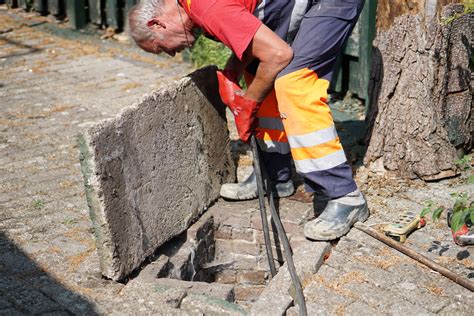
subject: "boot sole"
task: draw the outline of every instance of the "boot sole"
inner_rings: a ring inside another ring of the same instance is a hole
[[[333,232],[335,233],[325,235],[307,236],[305,235],[306,238],[313,241],[329,241],[334,240],[340,238],[348,233],[356,222],[364,222],[368,219],[369,215],[369,211],[366,203],[365,206],[361,213],[356,217],[351,220],[350,219],[349,225],[346,225],[344,229],[338,232]]]

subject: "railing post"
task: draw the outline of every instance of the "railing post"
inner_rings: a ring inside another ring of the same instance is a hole
[[[98,25],[102,25],[104,21],[103,21],[102,17],[104,16],[103,12],[105,5],[104,0],[90,0],[88,1],[89,5],[89,17],[91,22]]]
[[[8,6],[8,7],[12,8],[16,8],[18,7],[18,3],[17,0],[7,0],[6,3]]]
[[[125,0],[124,20],[124,29],[125,31],[128,27],[128,13],[132,7],[136,4],[137,1],[135,0]]]
[[[111,28],[117,29],[121,26],[119,25],[118,10],[118,0],[106,0],[105,11],[106,9],[106,23],[108,27],[113,27]]]
[[[60,18],[64,17],[65,12],[64,0],[47,0],[48,10],[50,13],[51,14],[55,16]]]
[[[359,53],[359,69],[361,72],[361,82],[360,97],[365,98],[365,106],[367,111],[369,104],[368,85],[370,77],[373,46],[373,42],[375,35],[376,25],[376,14],[377,0],[367,0],[364,10],[361,15],[361,22],[360,30]]]
[[[375,32],[375,24],[377,0],[366,0],[358,22],[355,27],[344,48],[342,55],[338,57],[330,88],[338,92],[343,92],[350,90],[366,100],[366,108],[368,105],[368,85],[370,73],[372,50],[372,44]]]
[[[18,0],[18,6],[26,10],[28,8],[27,5],[27,1],[25,0]]]
[[[47,0],[35,0],[34,3],[34,9],[42,15],[47,15]]]
[[[84,27],[87,23],[86,10],[85,11],[86,1],[84,0],[66,0],[66,13],[69,20],[69,23],[72,27],[76,29],[80,29]]]

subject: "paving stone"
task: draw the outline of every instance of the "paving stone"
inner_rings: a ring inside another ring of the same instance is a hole
[[[0,298],[0,310],[5,310],[10,309],[14,307],[11,303],[4,298]]]
[[[56,310],[62,310],[61,306],[54,301],[51,300],[39,291],[25,287],[17,288],[14,292],[4,292],[3,294],[13,303],[15,307],[33,314],[40,314]]]
[[[53,284],[46,286],[41,287],[41,293],[43,293],[47,296],[51,298],[66,310],[71,313],[76,314],[88,314],[94,312],[94,306],[83,297],[79,294],[67,291],[61,286],[57,284]],[[29,312],[32,309],[28,308]]]
[[[468,315],[472,314],[473,307],[472,304],[467,304],[464,302],[454,302],[447,306],[438,313],[440,315],[447,315],[445,316],[452,315]]]
[[[228,302],[224,300],[217,299],[203,295],[189,295],[183,299],[180,308],[183,310],[195,313],[200,313],[214,315],[247,315],[247,312],[242,308],[237,305]]]
[[[131,300],[136,300],[142,304],[147,300],[156,301],[154,302],[160,303],[152,306],[147,306],[147,310],[159,311],[159,304],[169,308],[178,308],[180,305],[183,299],[187,294],[187,290],[182,287],[176,287],[162,286],[158,285],[153,282],[143,282],[143,280],[132,280],[125,286],[121,292],[123,302]],[[146,292],[146,296],[142,296],[145,294]]]
[[[25,315],[27,314],[25,314],[19,310],[14,308],[9,308],[5,309],[0,309],[0,313],[1,315],[10,316]]]
[[[373,315],[379,315],[380,313],[369,306],[363,303],[357,302],[353,303],[347,307],[345,307],[343,311],[345,315]]]
[[[157,287],[178,288],[185,290],[188,294],[201,294],[231,302],[235,301],[234,300],[234,287],[231,285],[227,285],[214,283],[196,282],[185,281],[170,279],[162,278],[154,281],[153,284],[157,286]]]
[[[334,313],[331,309],[331,311],[327,310],[325,306],[321,306],[320,304],[313,304],[311,303],[306,305],[308,315],[333,315]],[[300,315],[298,306],[293,306],[288,309],[286,315],[289,316],[296,316]]]
[[[280,268],[278,273],[269,283],[256,302],[251,306],[251,315],[269,314],[278,315],[283,315],[293,301],[293,299],[290,293],[292,287],[292,283],[290,275],[285,264]],[[310,275],[316,273],[323,262],[325,254],[329,252],[331,246],[325,242],[309,242],[294,251],[293,257],[297,274],[301,280]]]
[[[433,315],[435,314],[429,312],[420,306],[411,303],[406,301],[402,301],[393,305],[388,308],[387,312],[392,315],[405,315],[409,314],[414,315]]]

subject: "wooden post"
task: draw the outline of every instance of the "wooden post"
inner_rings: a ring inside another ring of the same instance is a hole
[[[359,65],[358,70],[360,73],[359,79],[360,84],[359,91],[359,97],[366,99],[365,106],[367,112],[369,105],[368,84],[370,75],[370,71],[373,46],[373,42],[375,35],[376,14],[377,0],[367,0],[364,8],[361,14],[359,30]]]
[[[86,2],[85,0],[67,0],[66,3],[66,12],[69,20],[69,24],[74,28],[76,29],[80,29],[84,27],[87,23],[87,19],[86,12],[85,8]]]
[[[12,8],[16,8],[18,7],[18,3],[17,0],[7,0],[6,3],[8,6],[8,7]]]
[[[125,4],[124,17],[123,22],[124,20],[124,29],[127,29],[128,27],[128,13],[130,10],[137,2],[136,0],[125,0]]]
[[[47,15],[47,0],[35,0],[34,3],[34,9],[42,15]]]
[[[47,0],[48,10],[50,13],[51,14],[55,16],[60,18],[64,17],[65,13],[65,5],[64,0]]]
[[[27,3],[27,1],[25,0],[18,0],[18,7],[19,7],[26,10],[28,8]]]
[[[121,26],[119,25],[118,10],[118,0],[106,0],[106,6],[105,4],[106,14],[106,23],[108,27],[113,27],[111,28],[117,29]]]
[[[375,32],[375,21],[377,0],[366,0],[358,22],[355,27],[344,48],[343,53],[337,60],[331,84],[334,91],[343,92],[348,89],[356,93],[361,98],[368,100],[368,83],[369,79],[372,50],[372,44]]]
[[[89,17],[91,22],[98,25],[102,25],[103,23],[102,17],[103,15],[104,4],[104,0],[89,0]]]

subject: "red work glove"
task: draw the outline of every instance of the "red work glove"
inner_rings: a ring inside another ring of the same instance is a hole
[[[455,243],[461,246],[463,246],[463,245],[458,239],[458,237],[465,235],[468,235],[470,230],[466,224],[464,224],[457,230],[459,231],[454,232],[451,227],[451,229],[452,235]]]
[[[239,85],[235,83],[236,78],[231,78],[235,81],[233,81],[227,76],[232,76],[226,71],[222,72],[217,70],[217,74],[219,85],[219,92],[222,100],[230,109],[234,115],[237,129],[240,139],[246,142],[249,140],[252,133],[257,126],[258,122],[256,115],[261,104],[253,100],[248,99],[243,96],[243,92]]]

